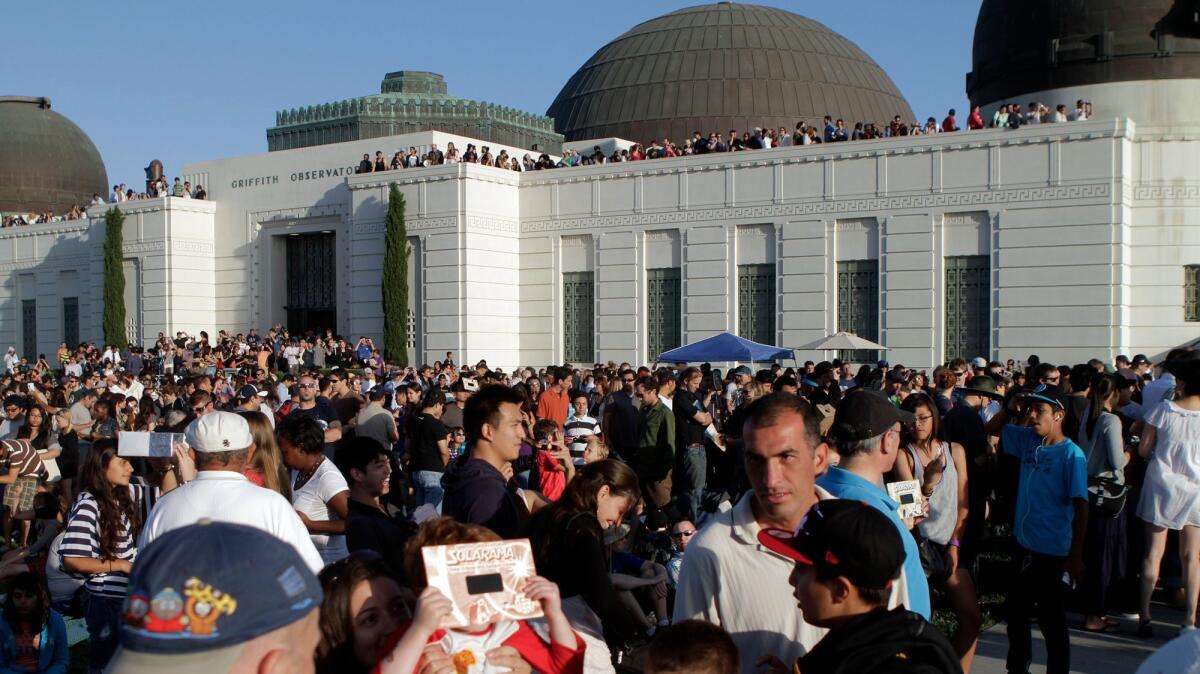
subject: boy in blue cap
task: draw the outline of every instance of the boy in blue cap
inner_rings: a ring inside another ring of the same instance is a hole
[[[1009,650],[1006,669],[1012,674],[1025,674],[1032,660],[1031,613],[1036,602],[1038,609],[1038,623],[1046,642],[1048,674],[1068,674],[1071,649],[1065,615],[1066,573],[1074,584],[1083,576],[1082,548],[1088,513],[1087,482],[1087,460],[1081,449],[1064,434],[1063,426],[1070,400],[1056,385],[1041,384],[1032,389],[1009,396],[1004,407],[987,425],[988,434],[1000,436],[1003,453],[1017,457],[1021,462],[1014,527],[1017,545],[1013,555],[1014,572],[1007,602]],[[1009,423],[1024,416],[1026,424]]]

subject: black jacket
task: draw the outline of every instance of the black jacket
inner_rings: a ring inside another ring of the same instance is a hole
[[[357,501],[351,498],[348,502],[348,511],[345,527],[347,549],[352,553],[359,550],[371,550],[380,554],[391,569],[402,580],[406,579],[404,564],[406,543],[415,532],[415,528],[408,520],[397,520],[374,506]]]
[[[442,514],[463,522],[482,525],[492,530],[502,538],[517,538],[526,515],[525,508],[517,502],[520,498],[497,469],[487,462],[464,455],[451,462],[443,475],[442,484],[444,490]]]
[[[880,609],[854,618],[829,632],[809,653],[797,660],[797,669],[802,674],[860,674],[877,673],[962,674],[959,658],[945,635],[918,614],[899,608],[892,610]]]
[[[610,647],[618,649],[628,648],[640,638],[639,631],[628,609],[621,603],[610,576],[611,567],[607,547],[604,543],[604,532],[594,514],[571,511],[560,503],[541,510],[530,519],[528,533],[534,552],[538,573],[558,585],[563,599],[580,596],[601,621],[606,642]]]

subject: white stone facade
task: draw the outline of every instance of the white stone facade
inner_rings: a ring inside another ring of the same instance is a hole
[[[169,199],[124,204],[127,257],[136,261],[141,340],[151,343],[159,331],[265,328],[281,321],[286,278],[280,242],[287,234],[321,231],[337,236],[337,328],[347,337],[383,335],[379,288],[388,184],[396,182],[406,197],[413,307],[416,317],[415,360],[428,363],[453,350],[462,363],[485,358],[495,367],[563,361],[563,273],[594,273],[594,361],[648,362],[646,269],[680,268],[682,343],[738,327],[738,264],[775,265],[775,343],[799,345],[837,329],[837,264],[849,260],[878,260],[878,336],[891,362],[926,368],[945,360],[945,261],[952,256],[987,256],[991,267],[987,358],[1022,359],[1032,352],[1054,363],[1143,352],[1154,355],[1200,336],[1200,323],[1184,320],[1184,266],[1200,262],[1200,125],[1147,126],[1116,119],[987,131],[797,147],[520,173],[470,164],[353,175],[362,153],[453,142],[462,150],[470,139],[429,132],[198,163],[184,168],[185,179],[205,185],[212,202]],[[37,300],[37,350],[50,353],[62,337],[61,298],[79,293],[81,339],[100,340],[103,208],[94,207],[91,221],[0,230],[0,344],[23,346],[22,299]],[[800,359],[835,355],[798,352]]]

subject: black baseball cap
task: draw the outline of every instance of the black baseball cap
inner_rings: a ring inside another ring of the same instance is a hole
[[[1132,365],[1149,364],[1150,362],[1147,356],[1143,354],[1138,354],[1133,357],[1131,363]]]
[[[901,410],[887,399],[881,392],[860,389],[848,393],[838,405],[831,428],[831,433],[835,439],[847,441],[858,441],[870,439],[881,435],[897,423],[907,424],[913,422],[915,418],[912,413]]]
[[[1057,386],[1046,384],[1039,384],[1031,390],[1027,396],[1028,400],[1043,402],[1051,405],[1065,411],[1069,402],[1068,396]]]
[[[826,577],[845,577],[858,588],[887,590],[899,576],[905,559],[904,546],[898,530],[888,517],[870,505],[854,500],[831,499],[818,501],[806,515],[795,533],[772,529],[759,530],[758,539],[763,546],[798,563],[818,569]]]

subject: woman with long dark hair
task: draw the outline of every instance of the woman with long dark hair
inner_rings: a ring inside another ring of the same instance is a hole
[[[317,674],[353,674],[369,672],[387,653],[385,649],[388,637],[412,617],[406,600],[411,598],[411,591],[404,590],[380,555],[367,551],[359,551],[326,567],[319,576],[324,594],[320,611],[321,640],[316,651]]]
[[[105,668],[116,649],[122,605],[126,592],[129,574],[137,553],[136,542],[142,525],[156,497],[155,491],[133,475],[133,468],[129,461],[117,455],[117,441],[103,438],[94,443],[85,460],[81,474],[80,491],[68,516],[66,528],[59,550],[65,571],[86,576],[84,587],[85,618],[89,635],[89,669],[99,672]]]
[[[913,528],[921,553],[921,562],[931,585],[943,585],[957,619],[958,627],[953,642],[964,671],[970,672],[982,620],[974,584],[969,569],[973,560],[960,558],[960,544],[969,514],[967,457],[961,444],[942,441],[940,434],[940,417],[937,404],[927,393],[909,394],[899,407],[915,415],[913,422],[902,429],[903,448],[895,464],[895,470],[900,480],[917,480],[921,485],[922,494],[928,506],[926,516]]]
[[[65,673],[69,662],[67,633],[63,617],[51,608],[48,594],[42,582],[37,575],[30,571],[15,576],[9,583],[8,593],[3,605],[3,618],[0,622],[0,672]]]
[[[640,488],[634,471],[626,464],[613,460],[602,460],[580,468],[558,501],[534,514],[528,525],[528,534],[532,542],[538,573],[559,585],[563,601],[563,609],[574,627],[588,643],[585,660],[604,667],[608,659],[608,646],[623,650],[639,636],[636,624],[619,599],[611,581],[609,550],[606,533],[618,532],[625,515],[635,512],[640,499]],[[584,670],[594,671],[589,663]]]
[[[35,404],[31,404],[26,412],[25,419],[25,425],[18,431],[17,439],[28,439],[33,447],[37,451],[47,471],[46,482],[56,482],[62,477],[55,459],[61,454],[57,434],[53,428],[53,423],[43,408]]]
[[[1126,545],[1126,514],[1123,509],[1115,516],[1107,516],[1093,505],[1089,508],[1083,555],[1087,571],[1082,582],[1080,596],[1085,605],[1083,630],[1094,632],[1120,632],[1120,624],[1106,618],[1108,589],[1125,576]],[[1078,444],[1086,456],[1089,479],[1103,478],[1118,486],[1125,483],[1124,469],[1129,458],[1125,451],[1121,421],[1114,412],[1119,398],[1117,375],[1097,374],[1092,378],[1078,431]]]

